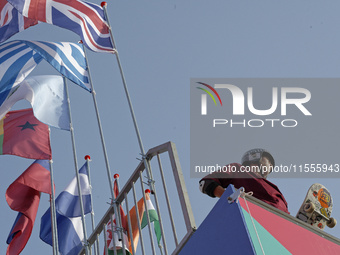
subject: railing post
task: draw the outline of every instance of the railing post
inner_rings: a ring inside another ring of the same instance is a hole
[[[170,142],[166,143],[151,149],[147,152],[148,164],[154,156],[157,156],[160,173],[167,202],[168,212],[173,230],[176,248],[171,254],[178,254],[178,253],[192,235],[195,229],[195,223],[191,207],[177,153],[175,145]],[[111,223],[112,238],[113,243],[117,234],[113,225],[112,218],[113,214],[117,215],[116,219],[119,223],[119,215],[120,209],[119,205],[126,201],[127,218],[131,209],[128,204],[127,197],[131,190],[135,206],[141,245],[141,254],[156,254],[153,238],[153,231],[150,225],[150,220],[147,209],[146,203],[147,203],[144,191],[144,186],[142,173],[146,170],[143,160],[137,167],[128,180],[122,189],[98,224],[93,232],[88,239],[88,243],[93,246],[98,236],[104,230],[105,250],[107,250],[107,241],[106,234],[107,228],[106,224]],[[181,205],[184,221],[186,225],[186,233],[184,233],[184,237],[179,241],[175,232],[175,224],[174,219],[172,216],[170,201],[166,187],[165,182],[171,180],[165,179],[159,155],[168,151],[169,161],[172,169],[174,181],[178,192],[177,202]],[[144,215],[148,220],[148,225],[150,237],[148,241],[151,243],[151,249],[145,250],[144,243],[147,239],[144,238],[141,227],[141,219],[139,213],[135,185],[136,181],[140,181],[143,195],[144,205],[145,203]],[[154,199],[156,203],[157,213],[159,217],[160,225],[162,220],[161,213],[163,210],[158,203],[158,199],[157,195]],[[163,242],[165,242],[165,232],[162,223],[161,227]],[[132,239],[131,223],[128,219],[129,232]],[[85,254],[85,246],[80,253],[81,255]],[[164,251],[167,253],[166,245],[164,244]],[[114,253],[117,254],[116,246],[114,248]],[[161,248],[160,252],[162,255],[163,248]],[[151,167],[149,164],[148,166],[149,170]],[[124,238],[124,234],[120,237]],[[137,247],[133,247],[134,251]],[[154,178],[150,176],[152,180]]]

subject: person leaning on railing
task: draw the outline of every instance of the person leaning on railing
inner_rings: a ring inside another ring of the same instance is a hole
[[[267,177],[271,172],[275,164],[273,156],[264,149],[257,148],[247,151],[242,158],[242,165],[237,163],[233,163],[226,166],[227,171],[215,172],[206,176],[199,181],[199,187],[201,191],[211,197],[221,197],[228,185],[233,184],[235,188],[239,189],[240,187],[244,187],[246,192],[253,192],[253,196],[268,204],[277,208],[284,212],[289,213],[287,203],[283,195],[277,186],[271,182],[267,180]]]

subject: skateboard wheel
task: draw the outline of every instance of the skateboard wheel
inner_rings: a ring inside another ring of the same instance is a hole
[[[333,228],[336,224],[337,223],[336,219],[335,219],[331,217],[327,223],[327,225],[329,228]]]
[[[309,202],[305,204],[303,209],[306,213],[310,213],[314,211],[315,209],[315,205],[313,203]]]

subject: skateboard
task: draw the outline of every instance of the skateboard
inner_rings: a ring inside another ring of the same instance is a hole
[[[333,203],[332,198],[329,191],[321,184],[315,183],[310,187],[304,200],[296,216],[299,219],[309,224],[322,230],[324,229],[326,225],[330,228],[333,228],[336,224],[336,220],[330,216],[333,208]]]

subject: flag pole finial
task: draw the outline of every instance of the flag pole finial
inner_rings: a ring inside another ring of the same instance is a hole
[[[145,192],[146,193],[151,193],[150,189],[146,189]]]
[[[88,155],[87,155],[83,158],[86,160],[90,160],[92,158]]]
[[[114,179],[119,179],[119,174],[115,174],[114,177]]]
[[[101,1],[101,7],[105,7],[104,6],[106,7],[107,6],[107,2],[103,1],[102,3]]]

